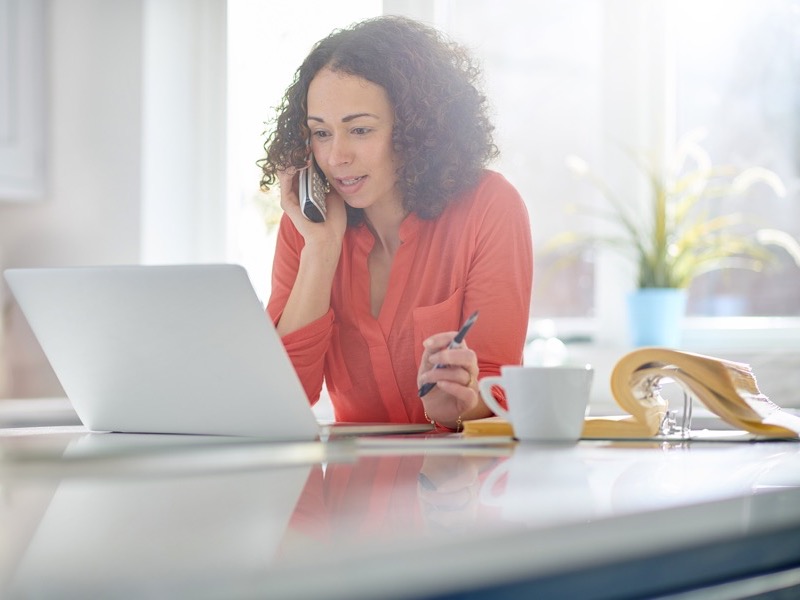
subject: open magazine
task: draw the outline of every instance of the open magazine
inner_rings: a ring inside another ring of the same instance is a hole
[[[783,410],[769,399],[759,390],[755,376],[749,365],[708,356],[658,347],[637,349],[623,356],[616,364],[611,375],[611,391],[616,402],[628,414],[605,417],[587,417],[582,434],[583,439],[651,438],[671,433],[668,425],[674,425],[676,411],[660,393],[664,383],[675,383],[682,389],[691,408],[691,401],[699,401],[710,411],[732,426],[758,436],[773,438],[800,438],[800,417]],[[465,434],[488,435],[513,434],[509,423],[497,418],[465,422]]]

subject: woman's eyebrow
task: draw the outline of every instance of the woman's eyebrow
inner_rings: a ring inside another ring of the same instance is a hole
[[[342,118],[342,122],[346,123],[362,117],[369,117],[379,119],[377,115],[370,113],[355,113],[357,114],[348,115]]]
[[[376,119],[380,119],[379,116],[372,113],[365,113],[358,113],[347,115],[340,120],[344,123],[347,123],[362,117],[370,117]],[[323,118],[311,115],[308,115],[307,120],[322,123],[326,122]]]

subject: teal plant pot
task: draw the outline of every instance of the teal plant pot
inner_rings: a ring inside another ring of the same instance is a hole
[[[681,331],[682,319],[686,311],[687,290],[678,288],[641,288],[629,294],[628,299],[629,331],[632,344],[637,347],[646,346],[658,346],[674,348],[679,348],[681,341]]]

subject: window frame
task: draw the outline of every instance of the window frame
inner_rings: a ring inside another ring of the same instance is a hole
[[[44,0],[0,0],[0,202],[30,202],[43,200],[47,189],[47,166],[44,159],[46,146],[46,37],[41,33],[47,30]]]

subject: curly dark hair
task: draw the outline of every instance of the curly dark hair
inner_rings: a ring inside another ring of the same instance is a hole
[[[398,170],[398,182],[406,210],[430,220],[441,214],[447,204],[463,192],[476,185],[486,164],[499,154],[492,136],[494,128],[489,119],[487,99],[479,90],[480,69],[463,47],[447,39],[438,30],[405,17],[385,16],[366,20],[336,31],[317,43],[296,72],[293,82],[286,91],[273,122],[274,129],[265,142],[266,157],[258,161],[263,173],[261,187],[266,190],[275,183],[277,170],[288,166],[303,167],[307,157],[306,141],[309,135],[307,124],[307,93],[311,81],[322,68],[361,77],[384,88],[395,112],[392,140],[401,165]],[[348,206],[348,223],[354,225],[363,221],[363,211]]]

